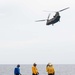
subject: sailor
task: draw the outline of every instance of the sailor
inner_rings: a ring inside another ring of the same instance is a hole
[[[53,66],[50,62],[48,65],[47,63],[46,70],[48,74],[49,75],[54,75],[55,73],[55,71]]]
[[[20,70],[20,65],[18,64],[16,68],[14,70],[14,75],[21,75]]]
[[[32,75],[38,75],[39,73],[37,68],[37,64],[35,62],[32,67]]]

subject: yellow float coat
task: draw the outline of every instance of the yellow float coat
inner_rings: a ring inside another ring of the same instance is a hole
[[[48,66],[46,69],[46,70],[48,73],[49,74],[53,74],[55,71],[53,66],[51,67]]]
[[[38,71],[37,67],[33,66],[32,67],[32,72],[33,74],[37,74],[38,72]]]

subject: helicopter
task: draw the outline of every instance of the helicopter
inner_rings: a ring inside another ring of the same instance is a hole
[[[52,17],[54,18],[49,19],[50,15],[51,14],[49,14],[47,19],[42,20],[38,20],[35,22],[46,21],[46,25],[52,25],[52,26],[56,23],[60,21],[60,16],[59,12],[61,12],[67,9],[69,9],[69,7],[63,9],[62,10],[56,11],[54,16]]]

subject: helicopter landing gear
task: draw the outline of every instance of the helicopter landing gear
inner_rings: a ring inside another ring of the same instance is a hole
[[[54,24],[51,25],[54,26]]]

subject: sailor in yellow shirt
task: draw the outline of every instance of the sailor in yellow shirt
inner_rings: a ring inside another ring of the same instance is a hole
[[[32,67],[32,75],[38,75],[39,73],[37,67],[36,68],[37,64],[35,62]]]
[[[46,72],[47,70],[48,75],[54,75],[55,73],[55,72],[54,68],[52,64],[48,64],[46,67]]]

